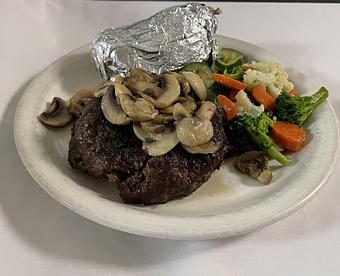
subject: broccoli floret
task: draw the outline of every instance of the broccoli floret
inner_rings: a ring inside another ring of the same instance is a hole
[[[229,136],[238,149],[242,151],[247,151],[256,149],[260,149],[264,151],[271,157],[279,162],[283,165],[287,165],[291,160],[281,153],[275,146],[272,140],[269,135],[269,128],[273,125],[274,121],[269,116],[267,113],[263,113],[258,117],[254,117],[250,115],[246,114],[243,115],[234,120],[228,127]]]
[[[298,97],[300,96],[292,96],[287,93],[283,92],[278,97],[276,100],[276,106],[275,113],[276,117],[280,120],[284,120],[289,121],[298,125],[301,127],[318,105],[322,103],[328,97],[328,93],[327,88],[321,87],[316,93],[310,96]]]

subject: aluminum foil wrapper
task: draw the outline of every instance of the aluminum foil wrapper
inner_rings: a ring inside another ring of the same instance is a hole
[[[204,5],[196,3],[190,3],[188,4],[175,6],[165,9],[146,19],[127,26],[106,29],[100,32],[93,42],[92,53],[97,68],[103,78],[114,80],[117,75],[126,76],[132,68],[139,67],[156,74],[181,68],[187,63],[208,60],[210,56],[214,58],[217,53],[217,47],[215,36],[217,25],[217,19],[210,9]]]

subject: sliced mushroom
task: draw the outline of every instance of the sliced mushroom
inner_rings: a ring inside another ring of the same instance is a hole
[[[158,134],[162,132],[166,129],[166,126],[164,124],[160,123],[156,123],[152,121],[139,122],[142,128],[142,129],[149,133],[154,134]]]
[[[196,102],[193,97],[188,96],[185,98],[186,99],[179,102],[187,109],[188,113],[189,111],[191,114],[197,109],[197,105]]]
[[[140,94],[142,97],[150,102],[157,108],[164,108],[172,104],[177,99],[180,94],[180,87],[179,83],[177,79],[174,75],[169,73],[161,74],[159,78],[160,82],[160,87],[156,86],[151,86],[146,89],[142,92]]]
[[[219,147],[219,144],[215,143],[210,140],[210,141],[204,144],[199,145],[191,147],[187,146],[182,144],[183,148],[188,152],[194,154],[209,154],[213,153],[217,151]]]
[[[136,80],[132,79],[123,82],[124,85],[129,88],[129,90],[135,94],[140,94],[147,90],[150,93],[151,90],[152,92],[151,96],[155,98],[159,97],[162,93],[162,89],[156,85],[152,83],[141,80]]]
[[[259,181],[264,184],[268,184],[271,182],[272,178],[272,174],[270,170],[269,169],[268,163],[268,159],[264,151],[250,151],[243,154],[236,159],[235,163],[235,167],[241,172],[247,174],[252,177],[257,179]]]
[[[173,115],[171,114],[158,114],[153,120],[142,122],[140,122],[141,127],[147,132],[149,133],[156,134],[162,132],[167,128],[166,124],[173,120]]]
[[[130,77],[125,78],[123,82],[123,84],[127,87],[134,93],[141,93],[145,90],[150,88],[151,89],[158,90],[158,96],[160,95],[161,91],[162,90],[158,87],[159,83],[158,76],[145,72],[143,69],[139,68],[135,68],[130,71]]]
[[[155,140],[157,139],[155,135],[148,133],[141,127],[140,122],[133,122],[133,130],[135,134],[138,139],[144,142],[144,140]]]
[[[102,98],[101,103],[101,108],[104,115],[107,120],[113,124],[118,125],[126,125],[130,123],[130,119],[124,112],[120,105],[116,102],[116,98],[114,94],[114,88],[113,86],[109,86],[107,90],[108,90],[104,95]]]
[[[118,82],[115,82],[113,83],[115,95],[117,99],[117,100],[123,95],[127,95],[131,96],[133,95],[131,91],[124,85]]]
[[[160,133],[155,136],[145,131],[138,123],[133,123],[133,129],[135,134],[139,139],[143,141],[143,149],[147,151],[150,156],[157,156],[164,155],[175,147],[179,142],[175,131],[168,127],[164,131]]]
[[[165,154],[173,149],[179,142],[178,138],[177,137],[176,132],[172,131],[167,131],[169,132],[163,132],[162,135],[161,139],[154,141],[145,141],[143,144],[143,149],[147,151],[150,156],[160,156]]]
[[[161,114],[162,113],[172,114],[175,104],[178,103],[182,104],[183,107],[191,114],[196,110],[197,106],[196,102],[195,101],[192,97],[188,96],[186,97],[178,97],[178,98],[173,104],[166,107],[160,110]]]
[[[207,143],[211,139],[213,135],[213,126],[210,120],[201,115],[202,116],[196,116],[192,117],[190,113],[179,103],[174,106],[174,110],[173,114],[176,121],[176,132],[179,140],[182,144],[187,146],[192,147]],[[206,108],[203,106],[202,110]]]
[[[68,110],[67,103],[62,99],[58,97],[54,97],[51,103],[50,103],[45,111],[38,116],[39,120],[46,125],[54,127],[60,127],[64,126],[70,122],[73,118],[72,114],[70,114]]]
[[[171,72],[171,74],[175,74],[174,75],[177,79],[180,85],[181,91],[181,93],[185,96],[187,96],[191,89],[189,82],[188,82],[184,76],[185,75],[180,74],[176,72]]]
[[[114,83],[124,84],[123,83],[123,82],[125,78],[120,75],[119,75],[115,77]]]
[[[131,91],[125,86],[122,84],[114,82],[114,85],[116,98],[119,99],[119,102],[123,110],[126,114],[130,118],[135,121],[145,121],[152,120],[158,114],[158,110],[153,106],[153,104],[142,98],[132,95]]]
[[[70,99],[69,102],[69,107],[68,109],[70,113],[75,115],[78,116],[83,109],[86,104],[93,98],[96,91],[96,89],[94,88],[86,88],[78,90]]]
[[[94,94],[95,97],[98,98],[99,98],[105,95],[107,92],[110,86],[113,86],[113,82],[111,81],[107,81],[105,82],[97,88],[95,93]]]
[[[203,119],[211,120],[211,119],[214,115],[215,114],[217,109],[216,108],[215,104],[210,101],[204,101],[199,109],[196,113],[197,116]]]
[[[158,77],[154,74],[149,73],[144,70],[141,68],[135,68],[130,71],[130,77],[128,78],[126,78],[126,80],[143,81],[148,82],[153,84],[158,85],[159,83]]]
[[[174,118],[172,114],[158,114],[152,121],[157,123],[161,123],[164,124],[174,120]]]
[[[207,96],[207,90],[201,78],[196,74],[192,72],[181,72],[189,83],[190,83],[191,88],[193,89],[195,93],[199,98],[202,102]]]
[[[120,98],[120,102],[121,106],[124,111],[132,120],[137,121],[147,121],[152,119],[155,118],[158,113],[158,110],[154,108],[154,107],[151,103],[146,100],[142,98],[136,98],[135,96],[123,95]]]
[[[179,141],[184,145],[191,146],[191,147],[203,144],[208,142],[212,138],[213,134],[213,127],[211,121],[206,119],[202,119],[196,116],[194,117],[187,117],[177,122],[176,127],[176,131]]]
[[[173,114],[174,120],[178,121],[183,119],[187,117],[191,117],[191,113],[180,103],[176,103],[173,108]]]

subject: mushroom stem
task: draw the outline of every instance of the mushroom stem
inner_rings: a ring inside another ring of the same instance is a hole
[[[196,113],[197,116],[203,119],[211,120],[214,115],[215,114],[217,109],[216,108],[215,104],[210,101],[204,101],[199,109]]]

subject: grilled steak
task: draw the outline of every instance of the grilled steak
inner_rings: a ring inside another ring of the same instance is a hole
[[[218,169],[230,147],[222,126],[216,115],[213,119],[214,132],[213,141],[221,144],[219,148],[214,154],[191,154],[187,152],[179,145],[165,155],[153,157],[149,156],[142,148],[142,142],[135,136],[131,126],[115,126],[106,120],[102,113],[99,99],[93,99],[85,108],[74,124],[69,149],[69,162],[72,168],[80,170],[89,175],[105,178],[112,182],[117,182],[121,198],[128,203],[142,203],[146,204],[163,203],[173,199],[189,195],[209,179],[214,170]]]

